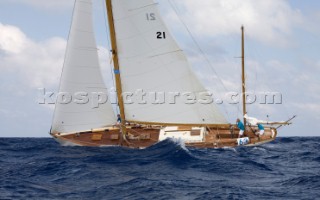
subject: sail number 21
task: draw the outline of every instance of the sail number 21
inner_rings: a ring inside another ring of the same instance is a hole
[[[157,32],[157,39],[165,39],[166,37],[166,33],[164,32]]]

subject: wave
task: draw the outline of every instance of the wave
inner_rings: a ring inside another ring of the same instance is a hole
[[[318,189],[320,186],[319,182],[320,178],[320,175],[314,175],[310,176],[303,175],[305,176],[300,176],[288,179],[280,182],[281,185],[288,186],[297,186],[305,188],[311,188]]]
[[[281,144],[288,143],[292,143],[297,142],[295,141],[299,139],[298,138],[288,137],[280,137],[276,139],[278,143],[283,143]]]
[[[279,138],[274,142],[256,147],[240,147],[236,148],[202,149],[186,147],[182,141],[169,139],[160,142],[146,149],[131,149],[114,146],[101,148],[89,147],[62,147],[52,139],[16,139],[1,139],[0,144],[0,199],[92,199],[189,199],[218,198],[237,199],[241,198],[254,199],[315,199],[320,195],[318,189],[320,185],[319,169],[320,155],[318,149],[320,142],[320,138]]]

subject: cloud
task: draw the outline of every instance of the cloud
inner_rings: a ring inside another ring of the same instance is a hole
[[[43,9],[62,9],[72,7],[73,3],[74,5],[74,0],[56,0],[52,1],[34,0],[2,0],[2,3],[11,3],[20,4],[24,4],[32,6]]]
[[[20,53],[27,45],[28,42],[29,44],[29,41],[23,33],[16,27],[8,25],[7,26],[0,23],[0,49],[5,53],[12,54],[16,53]]]
[[[239,1],[237,0],[208,0],[196,1],[192,0],[178,1],[170,0],[173,6],[177,8],[178,14],[193,32],[197,32],[203,36],[215,36],[233,34],[239,34],[241,25],[244,25],[247,31],[246,34],[250,37],[266,44],[269,44],[281,46],[290,46],[290,41],[289,37],[292,35],[294,28],[302,23],[303,17],[299,10],[292,8],[286,0],[270,0],[266,1],[246,0]]]
[[[23,84],[32,88],[45,87],[49,87],[57,85],[61,71],[66,44],[65,40],[61,38],[55,37],[40,42],[36,42],[26,36],[19,28],[9,25],[0,24],[0,66],[1,70],[14,73],[18,80],[20,80]]]
[[[12,73],[26,86],[30,88],[53,88],[51,87],[57,88],[62,70],[67,41],[65,39],[58,37],[49,38],[43,41],[36,41],[30,38],[17,27],[10,25],[5,25],[0,23],[0,68],[3,72]],[[103,46],[99,46],[98,49],[100,63],[102,67],[102,73],[106,80],[107,86],[113,86],[113,80],[110,67],[111,60],[110,51]]]
[[[314,103],[303,103],[305,104],[297,103],[293,103],[292,106],[294,106],[301,110],[303,112],[318,113],[320,113],[320,104]],[[318,118],[320,118],[320,116],[318,115],[315,116]]]

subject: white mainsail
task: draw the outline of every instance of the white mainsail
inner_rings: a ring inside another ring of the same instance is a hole
[[[202,104],[198,102],[191,104],[186,104],[186,98],[180,96],[175,98],[175,102],[170,102],[167,97],[171,94],[189,92],[196,95],[199,100],[199,95],[206,91],[192,71],[188,62],[184,54],[173,39],[160,16],[156,3],[152,0],[112,0],[113,14],[120,67],[121,81],[123,92],[129,92],[134,93],[138,90],[143,90],[146,94],[161,93],[165,94],[165,103],[154,104],[148,99],[144,102],[133,98],[132,103],[124,103],[126,120],[130,121],[181,124],[226,124],[227,122],[225,118],[214,104]]]
[[[63,70],[61,78],[59,92],[68,94],[67,96],[72,95],[73,98],[71,102],[62,103],[57,100],[51,132],[74,132],[88,130],[95,128],[100,128],[108,125],[112,125],[117,121],[110,101],[100,105],[94,105],[94,101],[98,101],[99,93],[107,94],[107,89],[105,85],[101,74],[96,43],[93,31],[92,0],[76,0],[75,5],[72,24],[69,37]],[[88,93],[88,103],[85,99],[82,103],[76,102],[74,97],[78,97],[78,99],[83,99],[83,97],[79,97],[79,92],[82,94]],[[91,98],[95,96],[97,98]]]

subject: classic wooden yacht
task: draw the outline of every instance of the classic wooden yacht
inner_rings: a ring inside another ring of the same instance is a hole
[[[133,148],[145,148],[168,138],[174,138],[182,141],[188,146],[202,148],[212,148],[258,145],[272,141],[277,137],[277,127],[289,124],[290,120],[283,122],[270,122],[255,120],[255,123],[246,123],[247,118],[243,118],[245,129],[244,137],[238,139],[239,127],[227,121],[214,103],[186,103],[184,99],[176,95],[175,102],[156,102],[148,103],[143,100],[139,102],[125,102],[129,96],[123,94],[140,92],[151,94],[175,92],[181,93],[186,92],[193,94],[197,97],[207,91],[194,74],[191,69],[186,57],[169,32],[158,11],[157,4],[152,0],[106,0],[106,7],[109,26],[115,83],[117,95],[119,114],[118,123],[113,104],[108,101],[103,101],[103,94],[109,93],[101,75],[95,38],[93,31],[92,0],[75,0],[75,5],[72,22],[59,89],[60,95],[57,100],[50,134],[63,145],[96,146],[123,146]],[[243,116],[246,112],[245,93],[244,29],[242,26],[242,90]],[[257,136],[258,131],[257,124],[265,124],[265,130],[263,135]]]

